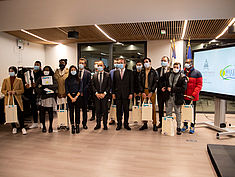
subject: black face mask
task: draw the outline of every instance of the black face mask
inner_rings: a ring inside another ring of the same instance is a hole
[[[62,69],[62,71],[65,67],[65,65],[63,64],[59,64],[60,69]]]

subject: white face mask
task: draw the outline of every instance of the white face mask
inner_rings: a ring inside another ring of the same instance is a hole
[[[168,62],[163,61],[162,60],[161,65],[164,67],[168,66]]]
[[[186,63],[185,66],[186,70],[187,69],[191,68],[191,64]]]
[[[13,71],[14,72],[9,72],[9,75],[13,77],[14,75],[15,77],[15,72]]]
[[[83,64],[79,64],[79,69],[84,69],[84,65]]]
[[[173,72],[176,73],[180,72],[179,71],[179,69],[177,68],[173,68]]]
[[[51,72],[47,71],[42,72],[45,74],[43,75],[49,75],[49,73]]]
[[[145,68],[149,68],[150,67],[150,63],[144,63]]]

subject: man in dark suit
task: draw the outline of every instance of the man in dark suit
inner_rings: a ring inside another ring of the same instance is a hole
[[[157,97],[159,112],[159,123],[158,128],[162,128],[162,117],[164,117],[164,105],[166,102],[166,85],[167,79],[166,75],[171,71],[170,65],[170,61],[168,57],[167,56],[163,56],[161,60],[161,67],[157,68],[156,70],[159,76],[157,91]]]
[[[108,105],[107,107],[108,101],[108,96],[110,93],[110,78],[109,73],[105,72],[104,69],[105,67],[103,61],[99,60],[101,61],[98,62],[97,71],[93,76],[92,81],[92,85],[93,91],[95,94],[95,103],[97,123],[96,127],[93,129],[96,130],[101,128],[101,118],[103,114],[103,122],[104,130],[107,130],[108,110]]]
[[[82,108],[83,116],[83,120],[82,125],[83,123],[83,128],[85,129],[89,128],[87,126],[87,108],[88,104],[89,90],[90,85],[91,75],[90,71],[89,71],[85,69],[87,62],[88,61],[84,58],[80,58],[79,61],[79,76],[81,80],[82,87],[82,91],[79,102],[80,102]]]
[[[126,61],[124,58],[120,58],[119,61],[119,69],[114,72],[112,90],[113,95],[113,99],[116,99],[117,111],[117,118],[118,124],[116,130],[120,130],[122,127],[122,109],[124,112],[124,128],[128,130],[132,130],[131,129],[129,126],[128,119],[129,121],[129,108],[130,100],[132,99],[133,95],[133,75],[132,71],[126,68]]]

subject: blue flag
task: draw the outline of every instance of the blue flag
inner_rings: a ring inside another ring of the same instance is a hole
[[[187,55],[187,59],[192,59],[192,53],[190,43],[189,41],[188,46]]]

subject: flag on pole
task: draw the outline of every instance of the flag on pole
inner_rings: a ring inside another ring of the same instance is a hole
[[[172,41],[171,39],[171,64],[175,63],[176,56],[175,45],[175,39],[174,37]]]
[[[187,50],[187,55],[186,59],[192,59],[192,54],[190,42],[190,38],[189,38]]]

